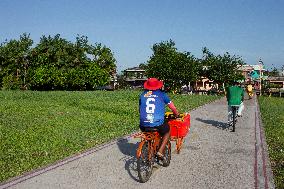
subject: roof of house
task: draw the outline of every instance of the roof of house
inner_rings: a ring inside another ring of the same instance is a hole
[[[136,71],[137,73],[137,71],[142,72],[146,71],[145,70],[138,67],[132,67],[134,68],[129,68],[124,71],[128,71],[126,72]]]
[[[280,76],[276,77],[272,76],[270,76],[266,79],[272,81],[283,81],[284,83],[284,76]]]
[[[263,65],[259,64],[255,64],[257,65],[242,65],[239,69],[239,70],[246,71],[258,70],[265,71],[266,70]]]

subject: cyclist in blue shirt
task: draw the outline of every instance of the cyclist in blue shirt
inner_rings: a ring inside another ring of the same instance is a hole
[[[169,98],[166,93],[160,90],[163,86],[163,82],[155,78],[149,78],[144,84],[144,90],[140,96],[139,101],[140,124],[141,131],[149,131],[153,130],[153,128],[157,129],[159,133],[162,137],[162,142],[157,154],[161,158],[163,158],[163,151],[170,137],[170,130],[169,126],[167,122],[164,118],[165,114],[165,104],[173,111],[174,115],[178,117],[179,113],[173,103]]]

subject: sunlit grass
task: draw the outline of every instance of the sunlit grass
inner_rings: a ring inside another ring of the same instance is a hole
[[[275,183],[277,188],[284,188],[284,131],[284,99],[275,97],[260,97],[259,100],[262,119],[264,126],[265,131],[266,141],[268,145],[269,154],[273,172],[274,178]]]
[[[77,92],[58,91],[54,92],[12,91],[0,91],[0,182],[23,173],[54,162],[119,137],[121,137],[138,130],[138,103],[139,91],[99,91]],[[176,106],[180,112],[188,111],[220,97],[215,96],[192,96],[170,95]]]

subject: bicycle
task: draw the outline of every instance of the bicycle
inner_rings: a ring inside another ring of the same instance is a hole
[[[136,152],[137,162],[137,167],[138,175],[140,182],[144,183],[148,181],[150,178],[152,174],[153,168],[155,161],[159,162],[159,158],[156,154],[158,151],[162,139],[160,135],[157,131],[157,130],[153,128],[153,129],[150,130],[145,132],[141,132],[134,135],[134,138],[141,138],[141,141],[138,147]],[[167,144],[163,153],[164,155],[164,159],[161,164],[165,167],[169,166],[171,158],[171,146],[170,139]]]
[[[231,116],[233,117],[231,117],[232,123],[232,128],[233,126],[232,132],[235,132],[235,127],[237,120],[237,113],[239,106],[237,105],[233,105],[231,106],[232,108],[232,112]]]

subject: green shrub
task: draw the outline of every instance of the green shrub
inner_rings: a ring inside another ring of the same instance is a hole
[[[5,90],[11,90],[20,89],[21,83],[22,82],[15,77],[14,76],[13,74],[10,74],[3,77],[2,85],[2,89]]]

